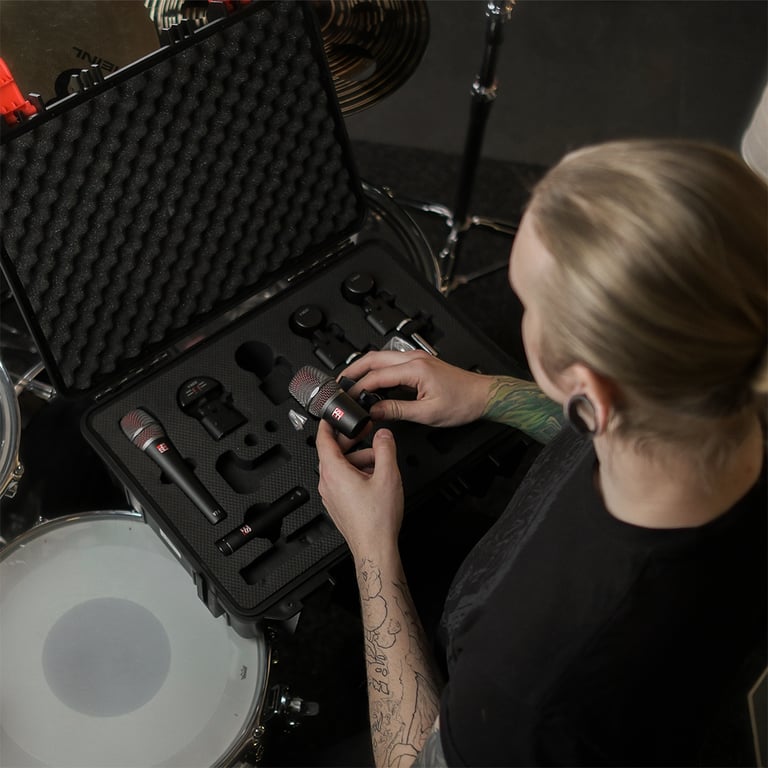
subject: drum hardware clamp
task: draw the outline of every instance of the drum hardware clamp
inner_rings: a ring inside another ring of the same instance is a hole
[[[19,482],[23,476],[24,472],[24,468],[22,464],[18,463],[15,469],[10,474],[7,485],[4,490],[2,496],[4,498],[10,499],[14,498],[17,492]]]
[[[269,697],[265,709],[265,722],[275,717],[281,718],[289,728],[294,728],[301,724],[302,718],[316,716],[320,708],[317,702],[306,701],[300,697],[292,695],[288,685],[276,684],[269,690]]]

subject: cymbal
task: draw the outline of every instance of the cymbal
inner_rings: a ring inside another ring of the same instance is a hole
[[[310,0],[319,22],[325,52],[342,112],[345,116],[362,111],[399,88],[413,73],[425,52],[429,36],[429,18],[426,0]],[[159,28],[186,18],[204,24],[206,0],[144,0]]]
[[[364,110],[399,88],[413,73],[420,62],[427,46],[429,35],[429,17],[425,0],[312,0],[312,5],[319,20],[325,50],[342,113],[347,116]]]
[[[146,54],[158,45],[155,31],[186,19],[196,25],[206,24],[207,0],[111,0],[81,0],[62,3],[55,0],[0,0],[3,10],[0,27],[3,38],[3,54],[23,90],[40,93],[46,101],[65,95],[69,73],[85,67],[97,50],[105,74]],[[362,111],[399,88],[413,73],[425,52],[429,35],[429,19],[426,0],[310,0],[319,21],[323,43],[342,113],[348,115]],[[33,40],[46,42],[39,46],[28,43],[31,34]],[[47,55],[39,55],[43,47]]]

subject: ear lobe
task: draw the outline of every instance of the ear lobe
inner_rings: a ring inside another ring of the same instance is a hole
[[[569,395],[565,410],[567,419],[571,420],[573,414],[576,420],[580,418],[588,428],[590,434],[599,435],[605,433],[616,399],[617,387],[614,381],[581,363],[574,363],[566,370],[564,378]]]

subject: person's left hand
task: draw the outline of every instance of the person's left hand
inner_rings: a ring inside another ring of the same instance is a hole
[[[379,429],[374,435],[371,448],[366,448],[344,455],[332,427],[324,421],[319,421],[316,440],[319,462],[319,492],[326,509],[347,542],[356,560],[365,557],[375,557],[396,547],[403,516],[403,489],[396,458],[396,447],[393,435],[388,429]]]

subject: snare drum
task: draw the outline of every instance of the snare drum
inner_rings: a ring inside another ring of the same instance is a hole
[[[242,639],[220,619],[214,619],[198,598],[188,574],[137,512],[103,512],[63,517],[29,530],[0,551],[0,754],[2,766],[131,766],[135,767],[231,765],[241,760],[258,738],[267,685],[269,651],[265,638]]]
[[[4,496],[11,498],[15,495],[18,483],[23,473],[23,467],[19,460],[20,424],[20,412],[14,386],[2,362],[0,362],[0,499]]]

